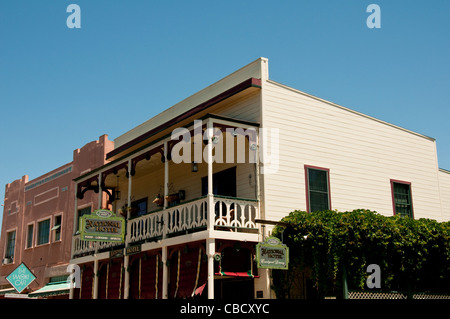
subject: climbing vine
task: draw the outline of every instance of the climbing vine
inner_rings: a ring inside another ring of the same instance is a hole
[[[348,288],[357,290],[366,289],[367,265],[376,264],[381,267],[381,290],[448,292],[450,288],[450,222],[439,222],[429,219],[414,219],[407,217],[393,216],[387,217],[372,211],[360,209],[348,212],[328,211],[309,213],[302,211],[294,211],[282,219],[283,226],[277,226],[272,234],[282,239],[290,250],[290,265],[287,271],[273,270],[273,286],[278,298],[288,298],[295,278],[302,271],[307,272],[319,297],[341,290],[345,271]]]

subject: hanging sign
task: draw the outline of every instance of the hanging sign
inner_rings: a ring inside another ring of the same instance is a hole
[[[94,211],[93,214],[80,216],[80,228],[81,240],[111,242],[121,243],[124,241],[125,227],[125,218],[117,216],[111,211],[103,209]]]
[[[256,245],[256,252],[257,266],[258,268],[277,269],[288,269],[289,257],[289,249],[286,245],[282,244],[278,238],[274,237],[268,237],[264,242]]]
[[[30,271],[24,263],[21,263],[14,271],[9,274],[6,278],[11,285],[16,289],[19,294],[26,288],[27,288],[29,284],[35,280],[36,278],[32,272]]]

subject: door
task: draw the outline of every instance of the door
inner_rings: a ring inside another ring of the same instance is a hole
[[[233,197],[237,197],[236,186],[236,167],[233,167],[213,174],[213,195],[219,195]],[[207,195],[208,189],[208,177],[202,177],[202,196]]]

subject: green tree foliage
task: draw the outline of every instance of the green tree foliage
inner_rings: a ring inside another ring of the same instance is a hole
[[[429,219],[412,219],[408,217],[393,216],[387,217],[368,210],[356,210],[348,212],[326,211],[310,213],[295,210],[282,220],[287,226],[277,226],[272,234],[282,239],[290,250],[290,270],[273,270],[274,288],[279,299],[289,297],[290,285],[301,270],[308,269],[319,297],[334,291],[341,291],[343,269],[347,274],[348,288],[356,290],[367,289],[366,280],[369,275],[366,271],[369,264],[378,264],[381,269],[381,289],[385,291],[449,292],[450,288],[450,222],[439,222]]]

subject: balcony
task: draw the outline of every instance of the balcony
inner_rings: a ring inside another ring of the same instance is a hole
[[[252,233],[257,233],[258,229],[255,220],[259,218],[259,214],[258,201],[253,199],[246,199],[215,195],[212,198],[214,210],[210,212],[208,210],[208,196],[203,196],[199,198],[158,211],[150,212],[145,215],[127,220],[126,245],[131,245],[139,243],[154,242],[187,234],[197,232],[208,230],[208,216],[214,214],[214,230],[225,232]],[[74,246],[73,257],[88,255],[99,252],[111,250],[115,248],[123,247],[124,244],[111,243],[107,242],[96,242],[84,241],[80,239],[80,235],[74,236]]]
[[[254,220],[260,218],[259,197],[259,177],[258,124],[209,115],[181,129],[182,137],[177,133],[179,128],[174,129],[172,133],[159,138],[75,179],[76,184],[75,221],[83,214],[92,212],[97,208],[106,208],[127,218],[125,243],[93,242],[82,241],[77,233],[73,237],[72,257],[76,258],[127,247],[136,244],[142,244],[142,249],[148,250],[177,245],[188,242],[215,238],[245,241],[258,241],[258,228]]]

